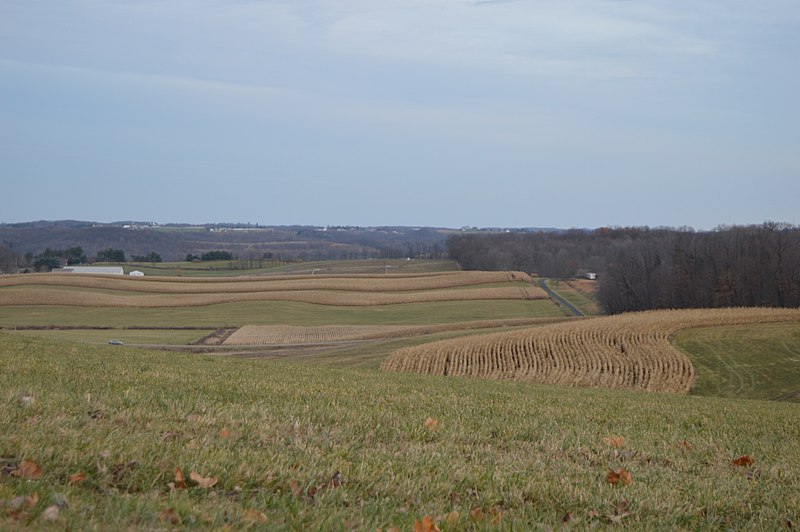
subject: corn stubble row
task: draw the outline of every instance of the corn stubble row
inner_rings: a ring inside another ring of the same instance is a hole
[[[695,370],[689,359],[671,345],[669,339],[676,332],[685,328],[792,321],[800,321],[800,309],[737,308],[688,310],[652,311],[554,324],[533,329],[441,341],[403,349],[390,354],[381,367],[386,370],[414,372],[426,374],[479,377],[564,385],[635,389],[664,392],[689,393],[695,381]]]

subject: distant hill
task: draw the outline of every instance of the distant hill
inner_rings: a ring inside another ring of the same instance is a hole
[[[187,254],[200,254],[215,250],[230,251],[236,258],[259,258],[271,253],[271,257],[287,260],[316,260],[419,257],[440,258],[444,253],[444,240],[454,230],[425,227],[329,227],[307,226],[265,226],[245,224],[210,224],[200,225],[178,224],[159,225],[148,222],[119,222],[104,224],[85,221],[66,220],[62,221],[39,221],[0,225],[0,245],[11,249],[18,255],[39,254],[47,248],[58,249],[80,246],[91,260],[99,251],[111,248],[124,250],[127,257],[157,253],[166,261],[183,260]]]

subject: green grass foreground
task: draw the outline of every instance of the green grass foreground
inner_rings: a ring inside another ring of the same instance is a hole
[[[444,530],[556,528],[563,525],[578,529],[617,523],[639,529],[778,529],[800,518],[800,405],[795,404],[565,388],[382,372],[368,369],[319,367],[274,361],[246,360],[51,342],[6,334],[0,340],[0,528],[123,529],[258,527],[319,530],[397,528],[407,530],[427,514]],[[41,466],[41,478],[15,478],[24,459]],[[624,468],[632,474],[632,485],[610,485],[605,475]],[[219,480],[207,489],[188,480],[191,471]],[[186,474],[187,489],[173,489],[176,467]],[[755,463],[739,467],[731,461],[747,454]],[[624,444],[615,449],[606,438],[624,436]],[[70,484],[70,476],[81,473],[85,478]]]
[[[679,332],[671,341],[689,356],[698,374],[693,394],[756,399],[788,400],[800,402],[800,322],[744,325],[690,329]]]

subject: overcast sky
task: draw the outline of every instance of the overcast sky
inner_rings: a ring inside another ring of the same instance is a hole
[[[700,228],[774,220],[800,224],[800,8],[798,0],[629,0],[476,1],[453,0],[0,0],[0,222],[71,218],[91,221],[246,222],[266,224],[598,227],[605,225],[691,226]]]

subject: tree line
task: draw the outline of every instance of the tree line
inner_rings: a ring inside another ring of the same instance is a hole
[[[799,307],[800,303],[800,228],[785,224],[768,222],[760,225],[720,227],[712,231],[699,232],[688,228],[602,228],[590,231],[576,230],[556,232],[494,234],[464,234],[450,237],[447,242],[448,254],[466,269],[519,270],[550,277],[572,277],[590,271],[598,273],[597,298],[607,313],[668,308],[693,308],[750,306]]]

